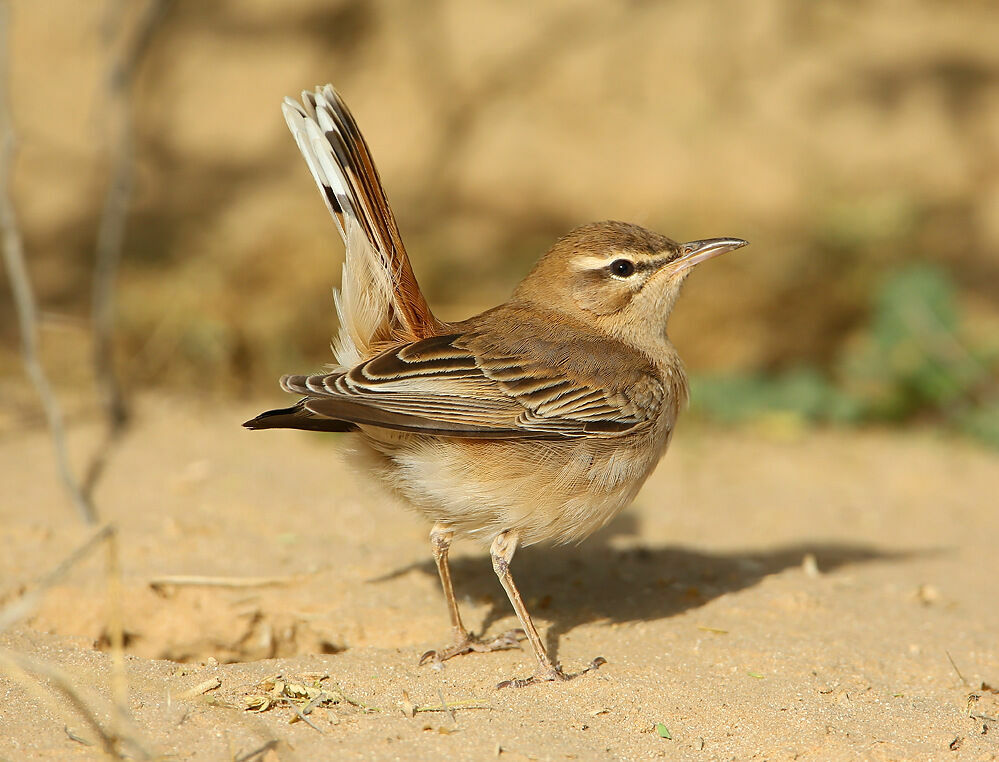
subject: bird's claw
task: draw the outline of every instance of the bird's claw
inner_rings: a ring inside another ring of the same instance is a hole
[[[577,673],[565,673],[558,664],[546,669],[540,670],[534,675],[528,678],[516,678],[504,681],[497,685],[497,689],[510,687],[517,688],[542,682],[557,681],[564,682],[575,678],[594,670],[608,662],[602,657],[595,657],[587,667]]]
[[[526,639],[526,634],[523,629],[518,628],[505,632],[491,640],[484,640],[469,633],[465,637],[454,644],[443,649],[426,651],[420,658],[417,664],[421,666],[429,662],[439,664],[453,657],[473,652],[480,653],[518,648],[520,641]]]

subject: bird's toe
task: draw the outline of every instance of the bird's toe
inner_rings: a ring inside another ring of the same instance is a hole
[[[562,670],[561,666],[557,664],[541,669],[533,676],[526,678],[516,678],[504,681],[497,685],[497,689],[512,687],[517,688],[544,682],[565,682],[576,678],[586,673],[597,669],[608,662],[602,657],[595,657],[590,664],[579,672],[569,673]]]
[[[494,651],[518,648],[520,641],[525,639],[526,635],[522,629],[516,628],[490,639],[479,638],[470,633],[455,643],[442,649],[429,650],[422,655],[418,662],[419,666],[429,663],[440,664],[451,658],[469,653],[486,653]]]

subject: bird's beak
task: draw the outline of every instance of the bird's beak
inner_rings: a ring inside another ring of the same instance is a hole
[[[712,238],[692,241],[681,244],[681,256],[670,264],[675,274],[683,272],[706,260],[747,245],[747,241],[735,238]]]

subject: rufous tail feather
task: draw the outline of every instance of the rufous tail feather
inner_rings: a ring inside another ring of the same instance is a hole
[[[433,315],[418,285],[369,149],[349,109],[331,85],[303,92],[301,104],[287,97],[282,108],[287,123],[302,153],[344,240],[346,251],[341,288],[333,293],[341,328],[333,344],[334,356],[341,367],[351,367],[389,343],[422,339],[439,333],[445,325]]]

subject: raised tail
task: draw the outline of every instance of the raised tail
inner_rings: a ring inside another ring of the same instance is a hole
[[[353,366],[390,342],[419,340],[439,333],[443,325],[432,313],[418,285],[369,149],[352,115],[340,96],[330,84],[311,92],[303,91],[301,104],[287,97],[282,108],[286,120],[345,242],[346,252],[341,288],[333,293],[341,326],[339,335],[332,345],[338,365],[345,368]]]

